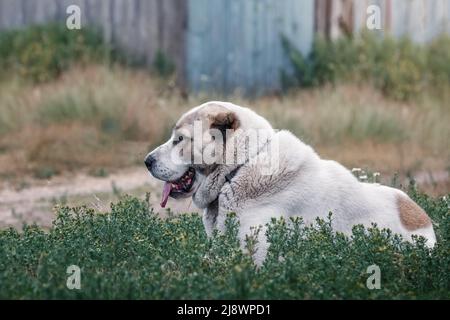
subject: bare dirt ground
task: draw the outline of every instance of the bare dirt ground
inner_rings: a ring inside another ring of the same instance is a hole
[[[66,175],[55,177],[50,180],[31,180],[27,182],[26,186],[19,189],[6,181],[0,187],[0,228],[11,226],[19,228],[25,223],[35,223],[44,227],[50,227],[55,216],[55,206],[60,205],[77,206],[86,205],[100,212],[105,212],[109,210],[111,202],[117,201],[121,195],[128,194],[144,199],[147,192],[150,192],[150,202],[156,212],[163,216],[168,214],[168,209],[162,209],[159,205],[162,187],[162,183],[151,177],[145,168],[137,167],[120,171],[105,177],[94,177],[84,174],[80,174],[73,176]],[[420,172],[413,176],[420,188],[425,190],[434,184],[450,184],[449,171],[433,172],[434,173]],[[199,212],[190,199],[176,201],[171,198],[167,206],[174,214],[186,212]],[[389,179],[382,179],[382,183],[389,184]],[[406,177],[400,177],[402,182],[406,183]]]
[[[150,192],[150,202],[154,209],[162,215],[167,214],[167,209],[162,209],[159,205],[162,187],[162,183],[151,177],[145,168],[130,168],[110,175],[106,177],[94,177],[83,174],[72,176],[59,176],[46,181],[38,180],[30,180],[25,188],[18,190],[8,183],[0,184],[0,227],[14,226],[21,227],[24,222],[37,224],[46,227],[50,227],[55,216],[55,206],[60,205],[77,206],[86,205],[103,213],[110,209],[110,203],[119,199],[121,195],[128,194],[144,199],[147,192]],[[199,211],[190,199],[176,201],[171,198],[167,207],[174,213]]]

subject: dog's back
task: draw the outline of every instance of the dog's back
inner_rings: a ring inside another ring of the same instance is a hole
[[[335,161],[321,159],[312,149],[287,131],[279,131],[275,137],[279,139],[279,170],[272,176],[265,176],[260,173],[256,165],[249,165],[245,168],[233,179],[235,185],[239,190],[231,190],[231,184],[224,186],[224,194],[228,199],[232,198],[232,206],[225,209],[237,212],[243,226],[259,224],[263,225],[269,222],[271,217],[283,216],[287,218],[293,216],[301,216],[306,223],[313,223],[318,216],[324,218],[332,211],[332,223],[335,230],[350,234],[353,226],[360,223],[369,228],[375,222],[379,228],[388,228],[401,235],[407,240],[411,242],[413,233],[427,238],[427,245],[433,246],[436,240],[431,220],[425,212],[403,192],[397,189],[381,185],[361,182],[348,170]],[[224,196],[222,205],[228,202]]]

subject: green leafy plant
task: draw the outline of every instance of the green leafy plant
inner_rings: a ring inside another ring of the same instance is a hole
[[[34,82],[44,82],[55,78],[74,64],[83,64],[91,62],[103,62],[122,61],[123,59],[118,52],[111,47],[105,44],[100,33],[95,30],[87,28],[70,32],[64,25],[58,24],[43,25],[31,26],[23,29],[0,32],[0,69],[4,74],[8,71],[21,76]]]
[[[420,238],[413,244],[405,242],[388,230],[380,230],[374,226],[368,229],[356,225],[350,238],[331,230],[332,214],[325,220],[318,219],[314,225],[305,225],[300,218],[289,220],[273,220],[269,227],[268,236],[270,244],[267,260],[261,268],[255,269],[249,254],[240,250],[237,238],[237,220],[231,215],[227,221],[227,232],[207,238],[200,216],[196,214],[185,214],[162,219],[149,207],[148,202],[125,196],[119,203],[112,205],[110,213],[100,214],[84,207],[71,209],[61,206],[52,228],[46,232],[36,226],[25,226],[21,232],[11,229],[0,231],[0,298],[7,299],[65,299],[70,298],[123,299],[351,299],[381,298],[386,299],[448,299],[450,291],[449,265],[450,213],[448,198],[433,199],[412,189],[410,194],[432,217],[438,237],[437,245],[432,249],[427,248]],[[367,268],[375,263],[381,269],[381,290],[369,290],[366,286]],[[68,275],[65,270],[73,264],[81,268],[81,290],[69,290],[66,285]],[[254,240],[248,239],[250,251],[254,250]]]
[[[155,58],[153,63],[153,67],[159,76],[163,77],[167,77],[171,75],[175,72],[175,65],[173,61],[164,52],[160,50],[157,50]]]
[[[54,175],[58,174],[58,171],[50,166],[42,166],[44,167],[40,167],[35,170],[34,175],[37,179],[42,179],[44,180],[52,178]]]
[[[428,88],[446,90],[450,84],[450,57],[449,53],[450,41],[449,36],[442,36],[436,39],[428,45],[421,45],[415,44],[408,38],[395,39],[389,36],[382,38],[369,32],[364,32],[359,35],[352,37],[343,37],[333,41],[329,41],[321,37],[315,39],[312,50],[309,56],[305,57],[291,44],[287,38],[282,38],[283,46],[292,64],[294,70],[290,73],[282,72],[282,83],[286,89],[293,86],[310,87],[340,81],[364,81],[371,82],[385,94],[399,100],[406,100],[414,97],[424,89]]]

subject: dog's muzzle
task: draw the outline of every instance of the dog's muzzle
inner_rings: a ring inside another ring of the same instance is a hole
[[[151,173],[152,171],[152,165],[154,164],[155,160],[155,158],[150,154],[145,158],[144,162],[147,168]]]

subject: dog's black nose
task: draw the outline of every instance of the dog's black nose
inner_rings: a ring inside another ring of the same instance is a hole
[[[144,162],[148,170],[151,170],[152,164],[154,163],[155,159],[152,155],[148,155],[145,160]]]

